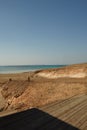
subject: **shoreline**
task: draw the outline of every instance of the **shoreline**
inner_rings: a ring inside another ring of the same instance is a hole
[[[19,73],[28,72],[32,72],[40,70],[50,69],[55,68],[61,68],[67,65],[20,65],[22,66],[18,65],[20,66],[0,66],[0,74],[8,74]]]
[[[9,72],[5,73],[6,72],[0,73],[0,75],[7,74],[18,74],[25,73],[29,73],[37,71],[38,70],[31,70],[29,71],[23,71],[19,72],[21,71],[16,72],[18,71],[13,72]]]

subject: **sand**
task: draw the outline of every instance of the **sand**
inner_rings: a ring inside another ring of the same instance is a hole
[[[3,111],[4,107],[6,103],[4,98],[1,93],[2,88],[0,88],[0,111]]]
[[[21,111],[27,109],[33,108],[37,108],[53,102],[55,101],[59,101],[59,102],[65,99],[67,99],[73,96],[82,94],[87,93],[87,64],[80,64],[76,65],[72,65],[67,67],[56,69],[51,69],[41,70],[33,72],[29,72],[16,74],[0,74],[0,107],[1,109],[3,103],[3,109],[0,110],[3,112],[5,112],[9,110],[12,111],[16,110],[17,111]],[[8,80],[11,79],[11,81]]]

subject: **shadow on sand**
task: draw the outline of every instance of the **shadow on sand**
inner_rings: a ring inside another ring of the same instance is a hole
[[[3,117],[0,118],[0,130],[79,130],[79,129],[74,127],[69,124],[64,122],[64,121],[58,119],[40,110],[35,108],[28,110],[18,113]]]

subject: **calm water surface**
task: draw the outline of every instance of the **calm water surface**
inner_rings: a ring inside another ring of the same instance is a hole
[[[16,73],[25,72],[38,70],[42,69],[53,68],[58,68],[66,66],[67,65],[19,65],[17,66],[0,66],[0,73]]]

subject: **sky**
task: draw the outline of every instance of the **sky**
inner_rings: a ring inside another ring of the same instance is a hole
[[[0,65],[37,65],[42,64],[40,65],[47,64],[71,64],[87,62],[87,0],[0,0]]]

